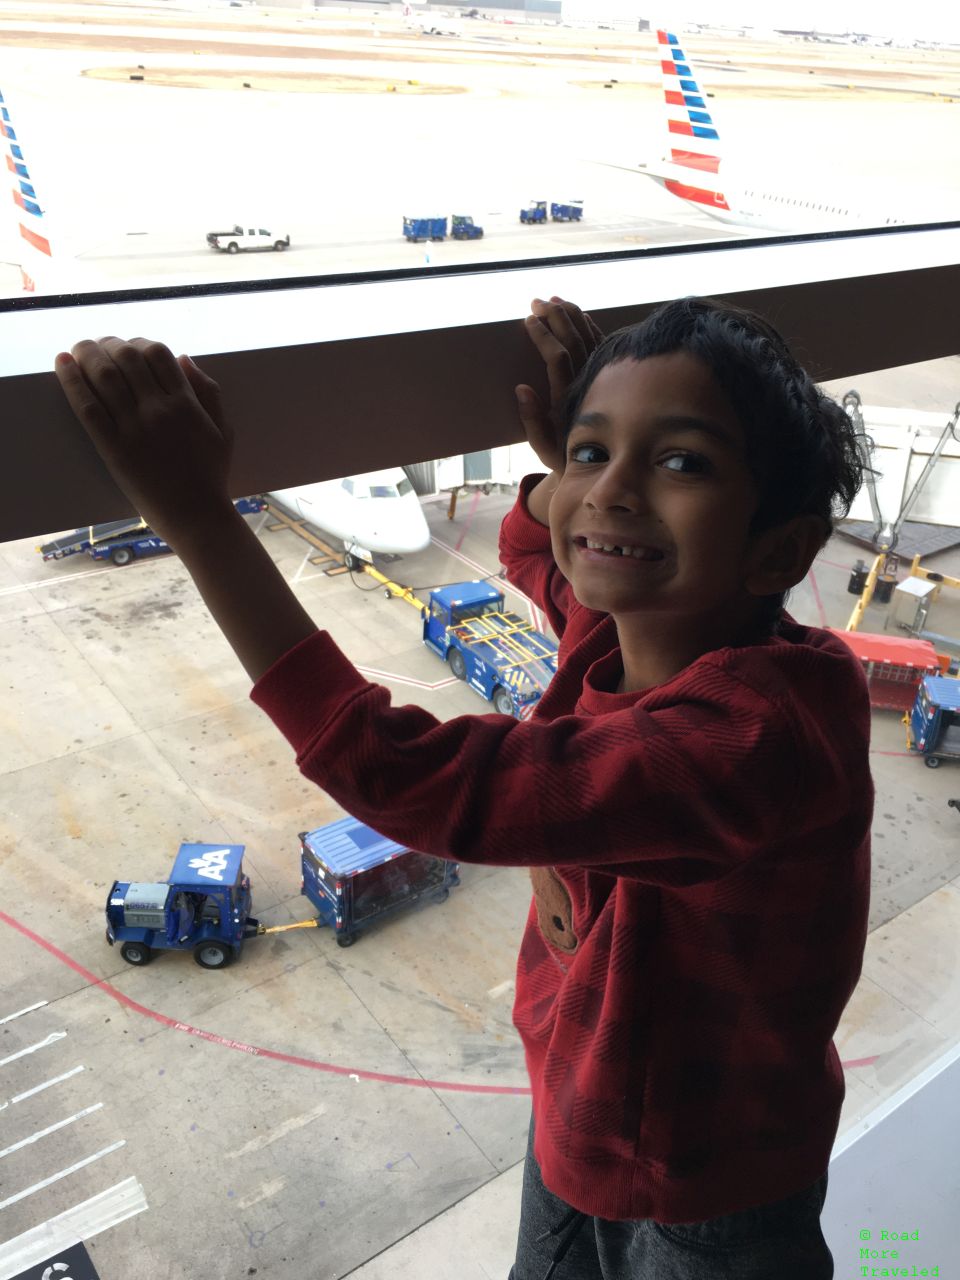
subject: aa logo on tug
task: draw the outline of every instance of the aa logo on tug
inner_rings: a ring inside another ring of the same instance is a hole
[[[188,864],[190,868],[197,871],[198,876],[214,880],[223,883],[229,853],[229,849],[216,849],[205,852],[202,856],[191,859]]]

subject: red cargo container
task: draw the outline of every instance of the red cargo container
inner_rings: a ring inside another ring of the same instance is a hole
[[[840,630],[829,628],[831,632],[845,642],[860,660],[867,677],[871,706],[907,712],[913,707],[917,691],[924,676],[942,674],[949,664],[949,659],[937,653],[929,641],[911,638]]]

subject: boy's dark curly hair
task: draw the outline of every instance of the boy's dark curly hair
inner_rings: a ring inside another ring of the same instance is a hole
[[[759,502],[749,529],[758,534],[801,514],[815,514],[823,523],[823,544],[830,538],[836,520],[846,515],[863,481],[863,463],[855,427],[845,411],[818,387],[793,356],[781,335],[760,315],[715,299],[688,297],[663,304],[641,322],[608,335],[592,353],[570,388],[560,414],[563,434],[567,435],[593,380],[604,366],[627,359],[637,360],[683,351],[704,361],[729,400],[745,431],[746,459],[758,488]],[[769,597],[764,613],[770,624],[778,617],[784,597]]]

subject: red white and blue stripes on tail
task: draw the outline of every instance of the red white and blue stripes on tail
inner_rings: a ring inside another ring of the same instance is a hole
[[[13,202],[16,206],[20,235],[24,243],[24,259],[19,263],[24,292],[35,292],[37,278],[47,274],[42,268],[51,261],[51,244],[44,232],[43,212],[38,202],[35,189],[13,126],[9,110],[1,92],[0,95],[0,132],[6,143],[6,166],[11,177]]]
[[[719,134],[707,105],[707,101],[676,35],[659,29],[657,33],[668,120],[669,150],[667,157],[672,166],[689,171],[690,181],[685,181],[682,176],[663,178],[664,187],[673,194],[689,201],[709,212],[717,209],[729,211],[729,206],[719,186],[718,174],[721,157]]]

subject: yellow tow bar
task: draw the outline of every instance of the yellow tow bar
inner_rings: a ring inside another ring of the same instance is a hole
[[[366,573],[380,583],[385,589],[385,594],[389,597],[402,599],[422,611],[427,608],[426,604],[413,594],[412,590],[393,581],[381,573],[368,563],[364,563],[363,568]]]
[[[296,929],[317,927],[317,920],[311,920],[287,925],[268,927],[262,925],[258,926],[257,935],[268,934]]]

